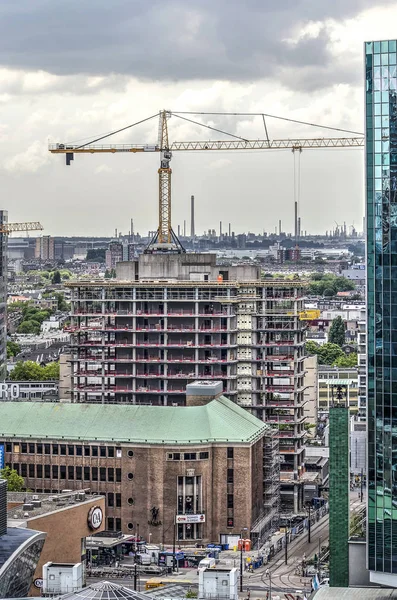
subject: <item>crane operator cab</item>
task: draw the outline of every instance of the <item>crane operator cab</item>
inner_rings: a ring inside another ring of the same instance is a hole
[[[171,151],[167,150],[164,150],[161,155],[161,167],[162,169],[166,169],[170,168],[169,166],[170,160],[171,162],[172,155]]]

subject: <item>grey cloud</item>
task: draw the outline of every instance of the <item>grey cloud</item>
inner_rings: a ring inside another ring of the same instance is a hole
[[[0,55],[3,66],[27,70],[41,69],[57,75],[126,75],[144,79],[167,81],[179,80],[214,79],[249,81],[266,78],[274,78],[291,87],[297,83],[302,88],[325,87],[341,76],[341,69],[330,69],[330,79],[319,77],[317,84],[309,74],[313,68],[323,72],[332,64],[328,32],[325,27],[315,39],[304,39],[292,47],[282,41],[291,35],[297,24],[331,18],[338,20],[353,17],[366,8],[375,6],[372,0],[249,0],[243,2],[239,0],[148,0],[84,0],[34,0],[3,0],[0,4]],[[395,0],[378,0],[378,5],[393,5]]]

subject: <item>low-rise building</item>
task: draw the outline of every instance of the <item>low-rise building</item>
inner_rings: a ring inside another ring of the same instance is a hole
[[[276,440],[273,430],[266,424],[223,396],[221,382],[197,382],[186,396],[187,407],[15,402],[4,402],[1,406],[0,443],[4,444],[6,464],[11,466],[25,479],[26,487],[36,492],[55,493],[64,489],[79,490],[89,486],[91,490],[106,496],[107,530],[135,532],[136,523],[140,524],[140,534],[155,543],[172,543],[175,522],[178,542],[218,542],[229,534],[235,534],[247,527],[258,545],[268,536],[274,519],[267,496],[279,493],[279,472],[274,468],[273,479],[269,476],[265,483],[264,469],[269,458],[263,446],[267,435]],[[279,457],[277,444],[273,456]]]
[[[319,416],[329,413],[336,391],[336,386],[341,386],[346,394],[346,400],[352,416],[358,414],[358,372],[357,368],[343,368],[320,365],[318,373],[318,410]]]

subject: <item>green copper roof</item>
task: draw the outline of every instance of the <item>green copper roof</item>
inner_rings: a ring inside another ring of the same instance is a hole
[[[126,405],[76,404],[28,402],[0,402],[0,438],[37,439],[96,441],[130,442],[140,444],[195,444],[213,442],[231,442],[240,443],[256,441],[269,426],[223,396],[203,406],[193,407],[169,407]]]

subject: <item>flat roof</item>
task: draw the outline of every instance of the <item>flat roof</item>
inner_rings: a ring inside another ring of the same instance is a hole
[[[7,500],[9,504],[21,503],[7,510],[7,520],[9,525],[19,525],[25,526],[30,519],[67,509],[103,498],[100,494],[92,494],[86,489],[63,493],[49,494],[40,494],[33,492],[8,492],[7,496]],[[41,506],[35,506],[31,509],[27,510],[23,508],[24,504],[30,504],[36,499],[40,501]]]
[[[188,445],[215,442],[251,443],[262,437],[269,426],[236,404],[222,396],[203,406],[185,407],[171,407],[140,405],[95,404],[81,403],[1,402],[0,438],[64,440],[94,441],[145,444]]]
[[[357,588],[351,587],[347,588],[333,587],[328,587],[324,586],[317,591],[314,596],[314,600],[387,600],[390,598],[397,598],[397,589],[371,587],[365,588]]]

